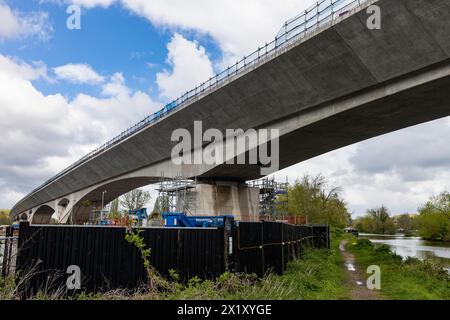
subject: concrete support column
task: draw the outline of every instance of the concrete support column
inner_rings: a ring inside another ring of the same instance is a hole
[[[210,216],[233,215],[237,221],[259,221],[259,188],[250,187],[245,183],[226,181],[216,181],[200,182],[196,184],[195,189],[186,194],[185,199],[178,201],[178,208],[181,209],[184,201],[187,202],[190,212],[195,215],[204,216]]]

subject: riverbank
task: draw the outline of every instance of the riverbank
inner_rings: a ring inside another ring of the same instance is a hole
[[[387,245],[374,246],[368,239],[352,239],[346,246],[347,250],[352,253],[355,257],[357,267],[362,270],[366,270],[368,266],[375,265],[379,266],[381,270],[381,293],[386,299],[401,300],[433,300],[437,299],[450,300],[450,277],[442,265],[432,262],[426,260],[422,261],[416,258],[410,258],[402,259],[402,257],[392,252]]]

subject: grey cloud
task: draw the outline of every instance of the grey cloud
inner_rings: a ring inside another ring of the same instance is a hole
[[[449,130],[448,117],[428,123],[423,124],[379,137],[360,143],[358,146],[356,154],[350,159],[354,166],[355,170],[371,174],[382,173],[393,171],[400,174],[406,179],[414,181],[419,178],[420,171],[429,168],[439,169],[440,168],[446,168],[450,165]]]

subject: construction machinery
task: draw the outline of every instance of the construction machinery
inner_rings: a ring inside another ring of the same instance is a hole
[[[188,216],[183,213],[163,213],[162,215],[165,222],[165,227],[194,227],[205,228],[220,227],[224,227],[226,221],[230,221],[234,223],[234,215],[214,216]]]
[[[142,209],[129,210],[128,213],[129,217],[132,221],[133,222],[137,223],[137,225],[142,226],[143,222],[148,219],[147,209],[145,208],[140,208]]]

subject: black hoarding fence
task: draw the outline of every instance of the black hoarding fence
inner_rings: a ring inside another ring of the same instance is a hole
[[[183,282],[195,276],[205,279],[213,279],[227,271],[254,273],[261,277],[270,270],[282,275],[289,260],[299,257],[305,246],[328,247],[328,227],[320,226],[295,226],[282,223],[266,222],[242,222],[234,224],[227,220],[223,228],[142,228],[141,236],[151,252],[149,259],[153,267],[163,276],[169,276],[172,269],[178,273]],[[116,289],[135,289],[146,282],[147,276],[139,250],[125,240],[126,228],[114,227],[70,226],[40,226],[21,222],[18,246],[17,279],[22,279],[20,290],[25,297],[33,295],[40,291],[50,292],[66,289],[69,278],[74,274],[74,267],[80,271],[81,290],[87,292],[106,291]]]
[[[29,295],[33,295],[40,290],[47,289],[51,291],[65,287],[69,266],[76,266],[81,272],[82,289],[88,292],[105,291],[120,288],[134,289],[145,283],[147,276],[139,250],[125,240],[126,228],[110,227],[60,226],[37,226],[22,222],[20,226],[18,263],[17,270],[23,276],[29,278],[26,287],[22,289]],[[203,278],[214,278],[225,272],[226,267],[224,255],[224,229],[210,228],[142,228],[140,233],[151,252],[149,259],[153,267],[163,275],[168,276],[170,270],[175,270],[183,280],[196,276]]]
[[[15,266],[16,268],[17,250],[17,246],[18,238],[14,234],[13,228],[7,226],[6,231],[4,236],[0,236],[0,273],[1,277],[5,278],[9,276],[14,274]]]
[[[235,237],[236,241],[235,248],[236,252],[235,257],[236,272],[256,273],[260,278],[269,272],[274,272],[278,274],[283,274],[289,261],[295,259],[300,258],[302,253],[306,247],[325,248],[330,248],[329,227],[320,225],[307,225],[301,226],[293,225],[277,222],[240,222],[235,230]]]

